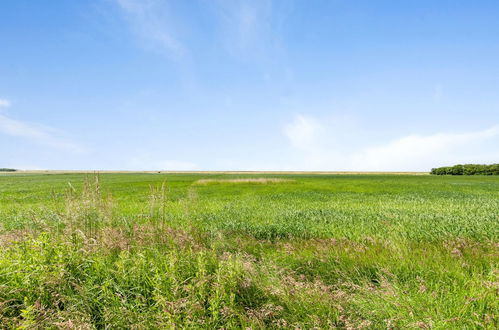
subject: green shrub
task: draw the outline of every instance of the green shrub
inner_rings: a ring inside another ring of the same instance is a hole
[[[455,165],[450,167],[446,167],[432,168],[430,173],[433,175],[499,175],[499,164],[484,165],[478,164],[466,164],[464,165]]]

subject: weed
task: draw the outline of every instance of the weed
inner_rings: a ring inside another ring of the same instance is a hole
[[[265,175],[149,174],[110,174],[91,176],[58,174],[6,176],[0,177],[0,323],[3,328],[227,328],[491,328],[498,327],[499,247],[499,179],[495,177],[453,177],[369,175]]]

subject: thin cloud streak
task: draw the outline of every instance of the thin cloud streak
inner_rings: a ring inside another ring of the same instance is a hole
[[[64,138],[56,136],[54,129],[43,127],[39,125],[25,122],[13,119],[5,115],[0,114],[0,133],[7,135],[26,139],[38,144],[49,147],[74,153],[84,153],[88,150],[82,146]]]
[[[214,2],[212,6],[216,15],[220,18],[221,28],[221,32],[225,39],[225,44],[228,51],[232,56],[245,60],[252,59],[264,59],[272,52],[272,48],[277,44],[276,34],[274,30],[274,17],[275,13],[273,0],[220,0]],[[281,23],[279,19],[277,23]]]
[[[172,27],[171,16],[165,2],[154,0],[114,0],[124,14],[126,19],[130,24],[134,32],[140,37],[151,42],[165,51],[176,60],[180,59],[185,55],[187,51],[183,44],[175,37],[174,28]]]

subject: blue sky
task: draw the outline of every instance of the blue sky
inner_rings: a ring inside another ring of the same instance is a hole
[[[49,1],[16,0],[0,2],[0,166],[29,169],[154,170],[428,170],[432,167],[456,163],[499,163],[499,1],[468,1],[226,0],[71,0]]]

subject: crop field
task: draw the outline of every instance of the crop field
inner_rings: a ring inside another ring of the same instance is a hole
[[[253,173],[249,174],[155,174],[151,173],[77,174],[0,174],[0,328],[226,328],[344,328],[389,329],[408,328],[462,329],[499,328],[499,176],[452,176],[365,174],[350,175]]]

